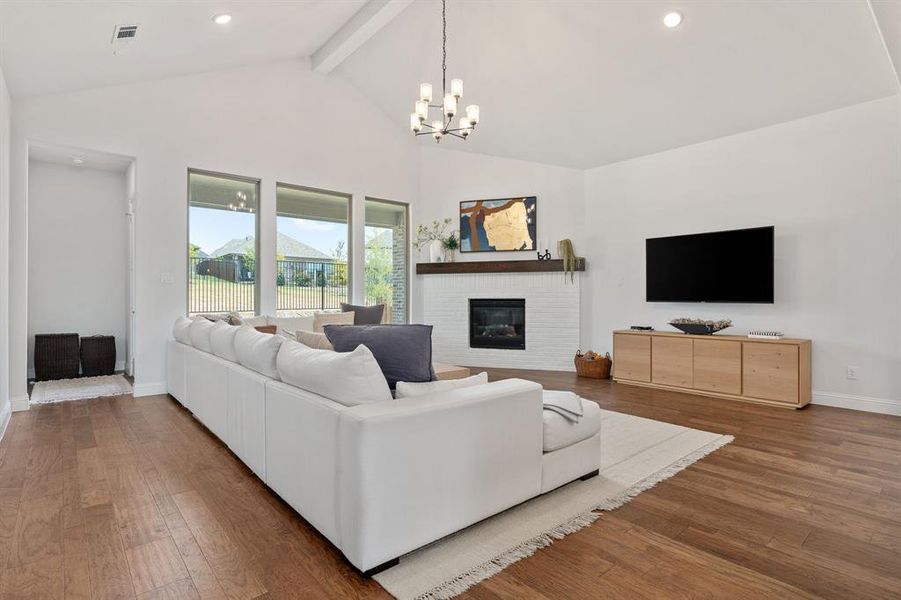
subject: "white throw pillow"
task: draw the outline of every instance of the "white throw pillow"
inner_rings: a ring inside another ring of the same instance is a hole
[[[481,373],[465,378],[446,380],[440,380],[428,382],[398,382],[396,386],[395,398],[419,396],[442,392],[456,389],[488,384],[488,375],[486,371]]]
[[[323,333],[317,333],[309,331],[298,330],[295,335],[297,341],[313,349],[327,350],[334,351],[334,348],[327,336]]]
[[[292,317],[268,317],[268,325],[276,325],[278,334],[290,333],[292,338],[297,330],[309,331],[313,331],[314,318],[312,314],[308,316]]]
[[[212,349],[210,343],[210,332],[216,323],[204,318],[193,320],[190,327],[190,339],[193,346],[199,350],[206,352],[211,353]]]
[[[238,363],[238,358],[235,349],[235,336],[239,327],[230,325],[224,321],[217,321],[213,326],[209,334],[212,353],[221,358]]]
[[[259,332],[252,327],[247,325],[239,327],[236,333],[234,342],[236,355],[240,364],[261,374],[276,380],[280,379],[276,366],[276,359],[280,346],[287,340],[280,336]]]
[[[323,326],[328,324],[345,325],[353,325],[355,312],[351,311],[350,312],[336,313],[315,313],[314,318],[313,326],[312,330],[317,333],[324,333]]]
[[[369,349],[361,345],[351,352],[341,353],[325,350],[314,349],[297,342],[286,341],[282,345],[277,358],[278,370],[282,380],[291,385],[320,395],[346,406],[353,406],[366,403],[393,399],[386,380],[377,362]]]
[[[173,335],[174,339],[182,344],[191,345],[190,334],[190,328],[193,321],[190,319],[180,315],[176,320],[173,327]]]

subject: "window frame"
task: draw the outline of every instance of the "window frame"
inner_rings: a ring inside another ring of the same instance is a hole
[[[191,246],[190,235],[191,226],[190,211],[192,205],[191,198],[191,175],[202,175],[253,184],[255,188],[256,207],[254,211],[254,239],[255,255],[258,261],[260,255],[261,203],[261,178],[257,178],[216,171],[188,167],[186,179],[187,200],[186,205],[186,243],[185,250],[186,264],[185,283],[186,287],[185,302],[186,316],[190,316],[191,301],[190,286],[191,279],[190,256],[190,250]],[[259,317],[261,300],[260,271],[258,263],[254,270],[254,315]]]
[[[353,194],[345,192],[290,183],[277,180],[275,184],[275,220],[276,243],[277,245],[278,227],[278,196],[279,188],[286,188],[301,192],[307,192],[327,194],[345,198],[347,205],[347,242],[346,246],[347,252],[346,266],[347,270],[347,284],[346,303],[353,304],[353,281],[354,271],[353,260],[355,248],[353,242]],[[275,313],[282,309],[278,309],[278,293],[276,289],[276,302]]]
[[[405,283],[404,298],[405,311],[404,316],[404,323],[410,324],[411,308],[410,303],[412,279],[411,248],[412,243],[411,236],[411,206],[409,202],[385,199],[373,196],[364,196],[363,201],[363,239],[362,258],[361,265],[365,273],[365,263],[366,259],[365,252],[366,208],[366,204],[368,201],[399,206],[404,209],[405,223],[405,245],[404,249],[405,269],[404,279]],[[362,283],[361,298],[366,298],[366,285],[364,276]]]

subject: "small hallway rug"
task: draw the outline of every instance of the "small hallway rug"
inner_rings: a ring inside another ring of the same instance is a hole
[[[400,600],[424,600],[453,598],[479,582],[498,573],[511,564],[592,523],[599,517],[598,512],[618,508],[636,496],[732,441],[732,436],[716,434],[610,411],[602,411],[600,475],[589,480],[575,482],[513,508],[402,557],[398,565],[373,577],[386,590]]]
[[[132,385],[121,375],[100,376],[37,382],[34,386],[30,399],[31,404],[42,404],[109,396],[123,395],[132,393]]]

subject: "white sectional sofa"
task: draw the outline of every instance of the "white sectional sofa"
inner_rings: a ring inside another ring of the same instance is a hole
[[[304,366],[295,353],[324,352],[269,336],[270,341],[252,338],[260,344],[268,344],[260,354],[279,352],[275,361],[259,361],[238,347],[253,335],[268,336],[245,327],[236,333],[219,328],[215,353],[209,342],[209,325],[176,326],[176,339],[167,343],[168,392],[235,453],[258,477],[344,553],[347,559],[365,575],[392,565],[402,555],[556,487],[597,473],[600,453],[599,410],[594,403],[586,402],[586,414],[598,427],[570,432],[574,436],[570,445],[558,435],[555,444],[565,446],[545,453],[541,385],[524,380],[512,379],[423,396],[362,402],[351,406],[279,379],[304,383]],[[359,398],[383,395],[377,381]],[[238,351],[229,351],[226,339],[233,339]],[[354,353],[370,353],[365,347],[359,347]]]

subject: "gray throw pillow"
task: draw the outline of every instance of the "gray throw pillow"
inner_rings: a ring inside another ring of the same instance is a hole
[[[340,304],[342,312],[355,312],[354,325],[376,325],[381,324],[385,311],[385,304],[379,304],[371,306],[361,306],[349,304],[343,302]]]
[[[360,345],[364,345],[372,352],[392,390],[398,381],[411,382],[424,382],[436,380],[432,367],[432,325],[411,325],[324,325],[324,332],[337,352],[349,352],[354,350]]]

